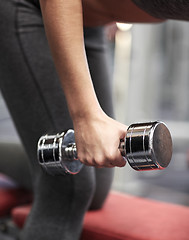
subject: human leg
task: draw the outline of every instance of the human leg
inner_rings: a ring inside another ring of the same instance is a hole
[[[83,216],[89,205],[95,188],[95,176],[98,183],[96,193],[102,199],[95,204],[95,208],[101,206],[109,190],[112,177],[112,170],[106,169],[101,169],[97,170],[95,175],[93,168],[85,167],[77,176],[70,176],[54,177],[48,176],[41,171],[36,160],[36,144],[40,136],[45,133],[56,133],[73,126],[67,109],[65,99],[57,76],[54,67],[48,47],[44,32],[40,11],[32,3],[25,1],[17,1],[17,5],[13,5],[13,1],[7,1],[6,4],[3,0],[1,6],[3,21],[0,29],[4,36],[1,43],[1,51],[7,58],[1,60],[3,67],[1,73],[1,88],[6,101],[30,160],[33,169],[32,173],[35,184],[34,190],[35,195],[33,207],[24,230],[23,239],[77,239],[81,230]],[[106,62],[101,41],[97,47],[93,43],[91,46],[91,39],[89,35],[86,38],[86,48],[91,72],[97,94],[103,108],[111,116],[112,112],[111,100],[109,100],[110,94],[110,90],[106,84],[108,77],[108,72],[105,68]],[[92,39],[98,33],[93,30]],[[98,38],[103,34],[100,29]],[[5,22],[10,24],[7,30]],[[14,20],[16,17],[16,30]],[[4,7],[8,5],[8,10]],[[108,98],[108,104],[105,102]]]
[[[1,0],[0,5],[1,24],[0,30],[3,35],[0,46],[0,50],[2,54],[0,59],[2,67],[0,71],[0,81],[1,89],[24,146],[29,157],[32,168],[32,174],[34,182],[34,201],[31,213],[27,221],[22,235],[22,239],[46,239],[59,239],[74,240],[78,239],[82,228],[82,222],[84,214],[88,208],[95,187],[94,172],[93,168],[85,168],[76,176],[66,176],[53,177],[43,173],[37,163],[36,154],[37,142],[40,136],[45,133],[59,132],[73,126],[66,106],[66,102],[50,55],[47,42],[45,36],[40,11],[31,2],[25,1],[16,1]]]

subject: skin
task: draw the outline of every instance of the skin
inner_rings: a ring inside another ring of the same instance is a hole
[[[130,0],[112,0],[110,5],[110,0],[82,0],[49,0],[40,0],[41,9],[47,36],[57,70],[67,102],[69,110],[74,126],[76,143],[78,152],[78,156],[81,162],[87,165],[98,167],[111,167],[115,166],[122,167],[126,164],[118,149],[120,139],[124,138],[127,128],[128,127],[110,118],[104,113],[99,104],[94,90],[89,71],[84,48],[83,29],[83,24],[87,26],[92,26],[103,25],[112,21],[131,22],[158,22],[159,20],[152,17],[138,8]]]

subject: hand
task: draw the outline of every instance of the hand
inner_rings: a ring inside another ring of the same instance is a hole
[[[78,119],[78,118],[74,120],[75,139],[76,141],[77,151],[79,160],[84,164],[89,166],[102,167],[121,167],[125,166],[126,162],[124,158],[122,157],[120,152],[118,148],[119,147],[120,139],[123,139],[125,136],[127,128],[126,126],[114,120],[109,117],[104,113],[100,111],[101,112],[92,116]]]

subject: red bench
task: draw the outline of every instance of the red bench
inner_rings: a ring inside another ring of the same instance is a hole
[[[10,184],[10,180],[5,176],[6,175],[0,174],[0,217],[3,217],[9,215],[12,209],[13,208],[19,205],[21,205],[32,202],[32,193],[24,189],[14,186]]]
[[[31,194],[27,191],[23,189],[19,188],[15,188],[11,189],[0,189],[0,217],[2,217],[10,214],[11,210],[15,207],[19,205],[21,205],[25,204],[29,202],[31,202]]]
[[[87,211],[84,221],[84,225],[81,240],[189,240],[189,208],[187,207],[150,200],[113,192],[111,192],[102,209],[93,211]],[[30,210],[30,206],[26,206],[24,207],[17,207],[12,212],[12,217],[15,223],[21,228],[24,224],[25,220],[28,215]]]

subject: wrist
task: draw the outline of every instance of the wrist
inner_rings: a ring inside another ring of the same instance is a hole
[[[94,103],[93,104],[89,102],[89,106],[88,104],[84,106],[84,105],[79,106],[81,107],[76,107],[75,109],[70,111],[70,113],[73,123],[76,124],[79,122],[82,122],[89,121],[96,118],[104,113],[100,106],[98,102]]]
[[[74,86],[67,86],[69,85],[64,86],[64,91],[66,98],[68,106],[69,111],[73,122],[78,120],[79,119],[89,118],[90,117],[94,115],[98,114],[102,111],[99,103],[91,80],[90,77],[86,79],[86,77],[78,76],[78,78],[76,82],[75,78],[70,80],[69,82],[71,83],[75,82]],[[82,80],[82,85],[81,82],[81,78]]]

